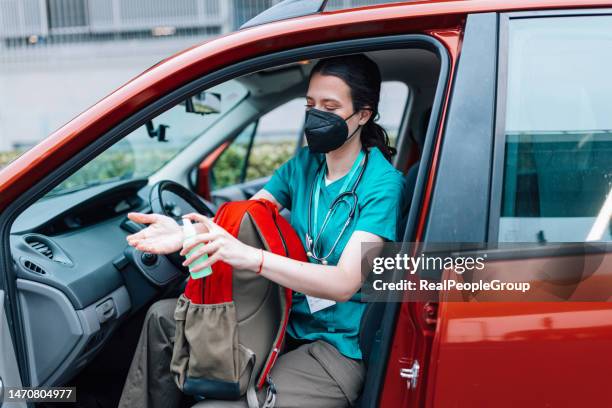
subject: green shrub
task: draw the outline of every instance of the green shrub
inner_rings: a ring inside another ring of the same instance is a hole
[[[266,142],[255,144],[250,153],[249,162],[244,182],[271,175],[275,169],[291,158],[295,150],[295,140],[284,140],[275,142]],[[242,182],[241,178],[241,174],[248,145],[241,143],[234,143],[218,158],[213,167],[214,181],[214,188],[216,189],[225,187]]]

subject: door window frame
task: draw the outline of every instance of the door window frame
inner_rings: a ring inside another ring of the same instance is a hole
[[[463,41],[452,79],[452,89],[446,111],[444,128],[429,210],[424,228],[422,242],[485,242],[486,238],[487,218],[489,205],[490,175],[492,152],[495,98],[495,79],[496,78],[498,17],[496,12],[468,14],[463,34]],[[419,178],[424,170],[422,162],[419,169]],[[429,127],[435,118],[432,112]]]
[[[548,10],[513,12],[500,14],[499,23],[498,65],[496,109],[494,133],[490,199],[489,212],[488,238],[487,242],[495,244],[499,242],[499,232],[504,181],[504,165],[506,141],[505,127],[506,123],[507,87],[508,75],[509,27],[511,20],[522,19],[531,19],[557,17],[561,18],[568,17],[578,17],[612,15],[612,8],[596,9]]]

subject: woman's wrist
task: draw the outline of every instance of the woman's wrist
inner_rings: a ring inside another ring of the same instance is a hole
[[[248,252],[247,269],[251,271],[256,273],[260,273],[260,267],[263,253],[261,249],[248,246],[249,250]]]
[[[264,251],[265,250],[261,249],[260,250],[261,257],[260,262],[258,267],[258,271],[257,269],[256,274],[261,274],[263,266],[264,260]]]

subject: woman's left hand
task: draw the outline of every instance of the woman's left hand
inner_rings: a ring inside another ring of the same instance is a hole
[[[187,266],[206,253],[209,258],[194,268],[191,272],[196,272],[202,270],[218,261],[222,261],[237,269],[244,269],[256,271],[258,268],[261,255],[259,250],[243,243],[209,218],[197,213],[191,213],[183,216],[193,221],[202,223],[206,227],[207,232],[202,233],[189,240],[188,244],[183,246],[180,255],[185,255],[192,249],[199,244],[205,244],[183,262],[183,266]]]

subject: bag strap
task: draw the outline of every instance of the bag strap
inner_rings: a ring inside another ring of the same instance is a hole
[[[264,402],[263,408],[273,408],[275,405],[277,392],[274,384],[271,378],[268,374],[267,379],[268,387],[266,395],[266,398]]]
[[[263,404],[260,404],[257,395],[254,379],[255,375],[252,375],[247,389],[246,396],[247,404],[248,408],[274,408],[276,401],[276,396],[277,392],[274,384],[269,376],[267,378],[267,382],[268,386],[266,391],[266,395]]]
[[[247,349],[250,354],[247,369],[250,373],[249,379],[246,392],[246,399],[248,408],[272,408],[275,406],[276,398],[276,389],[269,375],[267,377],[267,382],[268,386],[263,404],[260,404],[257,394],[256,383],[256,376],[254,372],[254,369],[256,358],[255,354],[251,351]]]
[[[246,392],[246,396],[248,408],[260,408],[259,402],[256,394],[254,385],[255,379],[254,369],[256,357],[254,353],[251,350],[247,349],[249,353],[249,361],[247,367],[247,369],[250,374]]]

